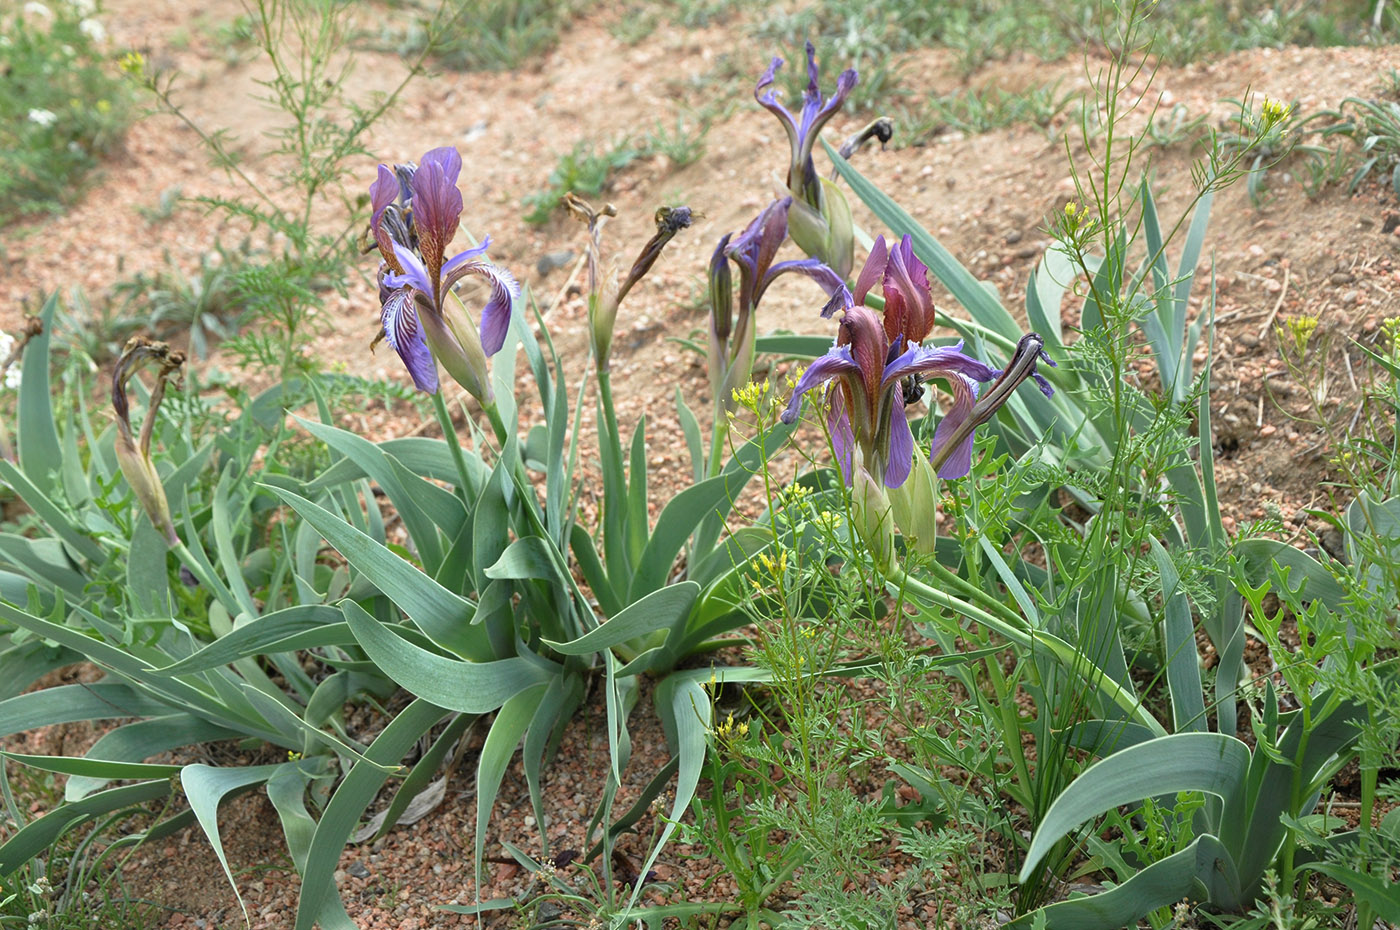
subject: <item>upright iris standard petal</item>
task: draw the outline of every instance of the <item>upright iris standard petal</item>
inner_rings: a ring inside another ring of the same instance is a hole
[[[436,364],[424,338],[415,306],[415,296],[412,287],[401,287],[391,293],[382,308],[382,322],[386,340],[403,361],[417,388],[428,393],[436,393],[439,385]]]
[[[787,215],[792,202],[791,196],[773,200],[729,245],[726,254],[740,266],[741,277],[740,296],[741,306],[752,306],[758,303],[768,279],[768,271],[781,246],[787,237]]]
[[[444,156],[430,157],[443,150],[433,150],[425,158],[411,181],[414,226],[417,231],[424,265],[432,276],[437,277],[442,267],[446,248],[456,234],[463,206],[462,196],[456,185],[456,176],[460,168],[460,158],[456,156],[455,169],[453,160]]]
[[[926,266],[913,253],[911,236],[906,234],[900,243],[890,250],[883,277],[883,290],[887,305],[886,322],[892,340],[896,332],[903,334],[909,342],[922,343],[932,329],[935,314]]]
[[[879,235],[873,242],[869,256],[858,277],[853,297],[855,303],[864,304],[867,295],[876,282],[883,280],[888,259],[888,248],[883,235]]]

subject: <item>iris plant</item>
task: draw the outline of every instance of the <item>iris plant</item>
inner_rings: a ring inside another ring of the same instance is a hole
[[[783,59],[774,57],[755,88],[755,100],[780,119],[790,143],[791,158],[785,183],[795,202],[792,215],[792,237],[808,255],[821,259],[845,278],[853,267],[854,236],[850,208],[839,188],[816,173],[812,153],[823,126],[838,112],[859,79],[854,68],[842,71],[831,96],[824,98],[821,93],[814,47],[810,41],[806,44],[808,81],[799,113],[793,114],[778,99],[771,89]]]
[[[904,408],[920,399],[923,381],[937,379],[947,382],[954,401],[935,429],[928,465],[941,479],[964,477],[970,470],[974,428],[990,419],[1021,382],[1033,376],[1047,396],[1052,388],[1036,370],[1037,360],[1050,361],[1037,334],[1024,336],[1006,370],[1000,372],[963,353],[961,343],[954,346],[923,346],[935,319],[926,266],[915,256],[908,236],[891,248],[879,237],[857,281],[853,306],[844,312],[833,348],[813,362],[800,377],[781,419],[789,424],[796,420],[804,393],[827,385],[827,423],[837,461],[866,518],[867,541],[889,538],[883,527],[888,511],[895,506],[895,517],[908,532],[910,520],[931,528],[931,477],[892,503],[882,489],[902,489],[914,469],[924,470]],[[864,297],[879,281],[886,303],[882,314],[863,306]],[[884,542],[871,542],[876,555],[889,548]],[[995,382],[979,397],[980,384]]]
[[[486,359],[503,348],[518,287],[510,273],[486,260],[489,236],[478,246],[446,258],[446,252],[459,226],[464,201],[456,185],[463,162],[454,147],[442,147],[427,152],[419,165],[379,166],[377,179],[370,187],[372,211],[371,230],[382,257],[379,273],[383,336],[404,362],[417,388],[431,394],[438,391],[437,360],[460,385],[487,406],[493,401]],[[490,283],[490,295],[480,315],[479,331],[471,326],[459,298],[447,302],[456,284],[469,274],[482,276]]]

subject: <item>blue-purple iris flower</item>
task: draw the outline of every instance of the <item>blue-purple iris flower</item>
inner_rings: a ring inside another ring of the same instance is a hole
[[[803,94],[803,103],[799,114],[793,115],[777,98],[772,89],[777,71],[784,63],[782,58],[774,57],[755,88],[755,100],[778,117],[788,136],[792,152],[786,185],[795,195],[819,210],[822,196],[820,183],[812,159],[813,148],[822,128],[835,115],[858,82],[857,71],[848,68],[839,75],[835,92],[829,97],[823,99],[818,82],[819,73],[816,63],[814,46],[809,40],[806,44],[808,84]]]
[[[415,169],[403,165],[396,171],[380,164],[377,178],[370,188],[372,210],[371,229],[382,256],[380,279],[383,332],[390,345],[401,356],[418,389],[434,394],[438,388],[437,360],[459,383],[485,404],[492,399],[486,360],[503,347],[518,286],[510,273],[486,260],[489,237],[478,246],[446,258],[446,251],[458,229],[464,202],[456,184],[463,164],[459,154],[451,146],[430,150]],[[467,274],[481,275],[490,282],[490,295],[480,317],[479,330],[473,329],[458,307],[449,307],[446,301],[454,286]]]
[[[710,266],[711,323],[710,380],[715,389],[718,402],[728,407],[733,390],[747,383],[751,375],[754,347],[756,309],[767,289],[778,276],[790,272],[811,278],[829,295],[821,315],[828,317],[853,305],[853,299],[841,276],[816,258],[774,261],[788,234],[788,214],[793,202],[790,196],[772,201],[739,235],[726,234],[717,245]],[[730,267],[731,261],[738,266],[740,278],[736,311]]]

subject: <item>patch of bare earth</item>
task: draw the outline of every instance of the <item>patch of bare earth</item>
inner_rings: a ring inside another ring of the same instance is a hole
[[[704,271],[717,238],[744,226],[770,197],[787,161],[786,139],[773,119],[747,97],[767,55],[755,47],[745,78],[707,81],[733,32],[660,29],[633,47],[611,37],[607,10],[577,22],[535,67],[504,74],[444,74],[420,80],[366,142],[386,162],[415,159],[434,145],[455,144],[463,154],[464,226],[477,236],[492,235],[492,256],[531,286],[545,313],[553,339],[575,378],[588,362],[584,296],[565,284],[576,263],[545,271],[539,259],[554,252],[582,253],[582,228],[563,215],[540,229],[524,224],[521,197],[542,188],[558,157],[582,138],[604,144],[722,96],[739,104],[710,130],[705,157],[680,170],[659,156],[626,167],[605,195],[620,211],[605,233],[605,249],[627,263],[647,237],[657,204],[686,202],[701,216],[623,307],[614,349],[613,378],[624,430],[647,414],[653,500],[658,506],[687,484],[691,473],[672,400],[677,388],[697,412],[709,407],[703,359],[671,339],[705,333]],[[1373,342],[1380,319],[1400,312],[1400,241],[1386,215],[1395,200],[1373,185],[1352,198],[1335,190],[1310,201],[1280,174],[1265,205],[1252,206],[1241,184],[1216,198],[1208,240],[1219,288],[1212,397],[1221,499],[1229,526],[1261,515],[1272,501],[1288,516],[1325,501],[1329,450],[1281,363],[1271,322],[1298,314],[1316,315],[1331,338],[1331,382],[1321,407],[1346,420],[1365,380],[1365,364],[1349,341]],[[62,216],[4,231],[9,266],[0,326],[14,327],[24,297],[78,284],[95,294],[125,275],[158,267],[166,250],[187,270],[220,239],[243,231],[187,205],[166,222],[149,223],[138,211],[175,186],[187,197],[235,191],[208,162],[197,136],[169,116],[153,116],[132,126],[125,147],[79,204]],[[1045,248],[1044,222],[1073,195],[1060,125],[1052,135],[1024,127],[860,156],[859,165],[1023,317],[1025,281]],[[426,820],[345,852],[337,878],[351,916],[362,926],[405,929],[471,925],[433,907],[473,899],[474,747],[470,742],[442,806]],[[115,46],[142,48],[152,63],[184,72],[179,98],[210,128],[231,127],[242,136],[250,177],[271,183],[262,131],[277,117],[247,98],[264,72],[257,63],[224,64],[188,6],[175,0],[112,0],[107,17]],[[1229,115],[1223,100],[1251,90],[1299,103],[1304,113],[1362,93],[1394,62],[1395,49],[1269,49],[1157,73],[1154,90],[1215,122]],[[215,859],[198,832],[188,831],[133,858],[127,878],[134,893],[162,902],[171,926],[232,927],[243,921]],[[226,806],[221,819],[230,859],[255,927],[290,927],[296,886],[267,798],[253,793]],[[607,749],[594,711],[574,722],[546,779],[552,848],[579,848],[605,771]],[[379,315],[368,257],[343,297],[329,296],[312,353],[359,374],[403,380],[406,374],[391,352],[368,353]],[[786,278],[764,298],[760,329],[831,333],[811,283]],[[487,847],[504,839],[537,850],[537,831],[518,766],[507,777]],[[1017,87],[1061,79],[1063,89],[1087,86],[1083,62],[990,64],[971,83]],[[664,738],[643,700],[621,809],[666,757]],[[1191,152],[1179,146],[1155,153],[1154,179],[1167,216],[1188,200]],[[951,56],[927,51],[904,62],[905,85],[915,94],[943,93],[959,84]],[[393,86],[404,65],[392,56],[365,51],[355,81],[365,93]],[[657,869],[684,900],[708,871],[672,846]],[[511,864],[488,863],[483,899],[526,892],[532,880]],[[387,409],[351,424],[383,439],[416,430],[420,424]],[[842,114],[828,132],[834,142],[862,126],[870,114]],[[232,19],[239,5],[223,0],[202,8],[209,20]],[[872,234],[883,231],[857,202],[857,221]],[[374,166],[367,159],[351,187],[367,188]],[[723,877],[703,893],[722,901],[728,890]],[[170,47],[177,29],[192,37],[189,45]],[[526,416],[534,396],[522,381]]]

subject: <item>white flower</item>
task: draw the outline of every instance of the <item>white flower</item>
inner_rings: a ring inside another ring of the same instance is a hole
[[[45,109],[35,108],[31,108],[28,112],[28,120],[42,127],[48,127],[53,125],[57,120],[57,115],[51,111]]]
[[[90,18],[84,18],[79,24],[80,31],[95,43],[101,43],[105,41],[107,34],[105,28],[98,20]]]
[[[15,391],[19,389],[22,379],[22,372],[21,367],[17,364],[13,364],[5,371],[3,385],[6,390]]]
[[[68,0],[70,7],[82,17],[88,17],[94,14],[98,8],[95,0]]]
[[[37,16],[46,19],[53,19],[53,14],[49,7],[35,0],[25,3],[23,10],[25,15]]]

